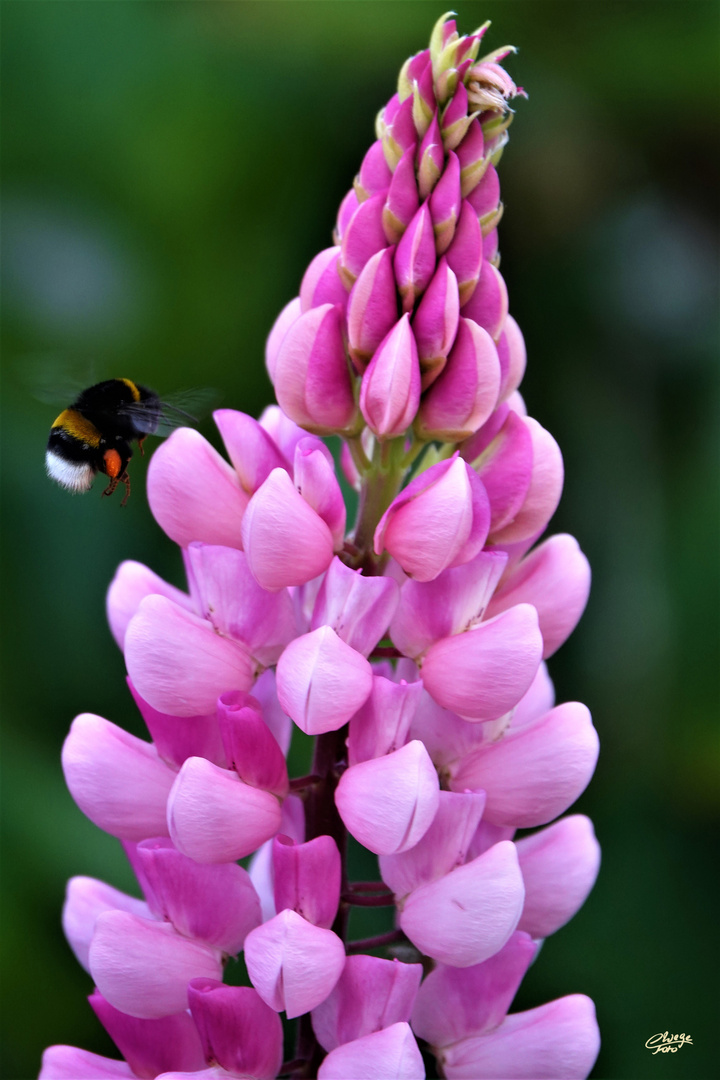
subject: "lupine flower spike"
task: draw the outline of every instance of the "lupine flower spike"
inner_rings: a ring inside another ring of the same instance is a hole
[[[430,46],[404,63],[396,92],[377,116],[376,135],[337,214],[332,244],[316,256],[268,336],[266,360],[278,401],[257,420],[229,409],[214,414],[229,461],[194,431],[179,430],[153,455],[148,486],[151,511],[186,560],[187,592],[173,587],[134,561],[121,564],[108,593],[109,624],[125,658],[130,689],[151,739],[134,738],[104,718],[84,713],[73,722],[61,758],[69,790],[87,817],[122,842],[142,890],[142,900],[86,876],[69,883],[62,923],[70,945],[92,979],[91,1005],[124,1059],[106,1059],[69,1046],[51,1046],[44,1055],[41,1080],[116,1078],[421,1078],[431,1054],[446,1078],[580,1080],[593,1068],[599,1039],[592,1001],[576,992],[528,1012],[508,1013],[518,985],[545,937],[561,928],[583,904],[599,869],[599,849],[588,818],[564,815],[592,777],[599,745],[589,712],[581,703],[556,704],[545,661],[566,640],[582,614],[589,592],[590,567],[574,539],[560,534],[538,543],[560,499],[564,464],[554,438],[529,416],[518,391],[527,357],[499,267],[497,228],[502,212],[497,168],[519,90],[501,65],[509,47],[479,57],[487,25],[464,37],[447,15],[432,30]],[[393,911],[393,929],[365,940],[352,940],[350,911],[385,906]],[[316,740],[312,765],[306,777],[289,777],[286,758],[295,727]],[[359,494],[358,518],[349,528],[328,435],[341,439],[341,468]],[[379,860],[375,881],[351,881],[347,834]],[[296,1049],[283,1061],[283,1016],[296,1021]],[[248,985],[238,986],[234,960],[243,951]]]

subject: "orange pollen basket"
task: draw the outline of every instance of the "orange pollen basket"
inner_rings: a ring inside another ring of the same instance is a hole
[[[109,449],[103,454],[104,466],[104,471],[109,477],[114,478],[118,476],[120,472],[122,463],[120,455],[115,449]]]

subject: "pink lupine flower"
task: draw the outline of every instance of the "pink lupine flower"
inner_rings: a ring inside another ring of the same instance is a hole
[[[560,449],[519,396],[527,355],[499,267],[500,161],[517,87],[500,65],[510,48],[479,56],[486,26],[466,37],[443,15],[426,48],[404,63],[396,91],[378,115],[375,138],[338,210],[331,244],[315,255],[269,333],[264,359],[278,400],[257,419],[227,408],[214,413],[229,461],[194,431],[180,429],[154,453],[147,492],[156,521],[182,550],[188,590],[177,589],[137,562],[122,563],[107,593],[107,621],[126,662],[129,689],[153,741],[138,739],[98,716],[77,717],[63,747],[63,768],[74,801],[95,824],[121,839],[143,899],[84,876],[69,882],[62,919],[68,943],[97,984],[90,1003],[125,1059],[118,1062],[63,1045],[45,1051],[41,1080],[222,1078],[315,1075],[327,1080],[425,1076],[420,1038],[448,1080],[512,1077],[581,1078],[591,1070],[599,1042],[592,1003],[580,993],[508,1017],[508,1008],[541,938],[558,931],[583,904],[599,869],[599,848],[588,818],[562,815],[588,784],[598,755],[598,738],[585,705],[558,703],[545,662],[572,632],[588,599],[590,569],[574,538],[560,534],[538,543],[560,499],[564,474]],[[355,908],[390,907],[392,931],[360,940],[349,940]],[[289,775],[294,729],[315,741],[307,776]],[[252,987],[223,985],[223,961],[242,952]],[[357,521],[350,525],[333,455],[359,498]],[[296,1050],[284,1064],[282,1014],[298,1020]],[[354,882],[351,836],[374,880]]]

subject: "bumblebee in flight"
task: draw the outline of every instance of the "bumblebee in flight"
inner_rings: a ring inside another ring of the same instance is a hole
[[[128,379],[118,378],[100,382],[81,392],[70,406],[61,412],[52,425],[46,451],[46,467],[49,476],[62,486],[74,492],[88,491],[97,473],[104,473],[110,480],[102,495],[110,496],[121,482],[126,488],[121,505],[125,505],[130,493],[130,479],[126,468],[133,454],[131,443],[136,441],[142,452],[142,444],[148,434],[166,434],[175,427],[194,422],[194,418],[177,407],[161,401],[155,392]]]

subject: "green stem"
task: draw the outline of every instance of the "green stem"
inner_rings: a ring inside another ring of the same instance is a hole
[[[361,489],[357,521],[354,536],[354,544],[364,556],[362,564],[368,573],[378,573],[379,567],[372,549],[374,532],[380,519],[400,489],[405,472],[403,462],[404,438],[400,438],[384,442],[376,442],[370,469],[364,477]]]

